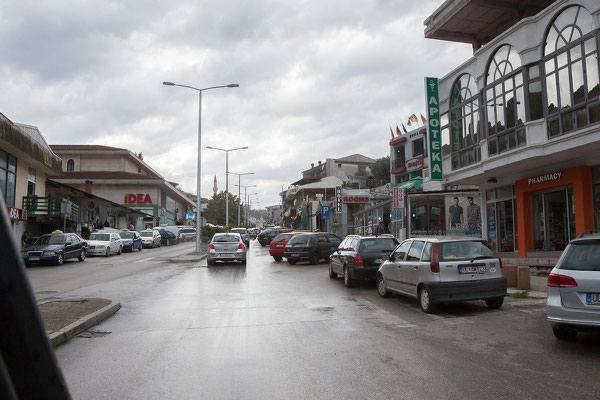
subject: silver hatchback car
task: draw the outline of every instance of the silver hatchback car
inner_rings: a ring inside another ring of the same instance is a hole
[[[600,329],[600,233],[585,232],[577,238],[571,241],[562,254],[548,279],[547,298],[546,308],[548,321],[551,325],[555,336],[561,340],[567,340],[574,339],[579,331],[595,329]]]
[[[208,247],[207,261],[207,265],[214,265],[218,261],[238,261],[245,265],[246,263],[247,247],[239,233],[215,233]]]
[[[388,297],[395,293],[418,299],[422,310],[427,313],[435,313],[438,303],[446,302],[484,299],[490,308],[500,308],[507,293],[507,283],[503,273],[501,260],[485,240],[460,237],[448,238],[416,238],[403,241],[380,267],[377,274],[377,285],[379,296]]]

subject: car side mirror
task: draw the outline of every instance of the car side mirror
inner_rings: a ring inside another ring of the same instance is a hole
[[[393,254],[393,253],[389,255],[388,258],[389,261],[394,261]]]
[[[341,254],[341,249],[337,248],[339,249],[336,250],[337,254]]]
[[[66,241],[65,244],[67,246],[72,245],[72,242],[70,241]]]

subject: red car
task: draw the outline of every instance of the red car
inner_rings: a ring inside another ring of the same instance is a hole
[[[287,233],[281,233],[275,236],[272,240],[270,244],[269,253],[273,257],[275,261],[282,261],[285,247],[290,238],[295,235],[299,234],[304,232],[291,232]]]

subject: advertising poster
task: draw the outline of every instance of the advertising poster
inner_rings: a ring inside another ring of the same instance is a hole
[[[466,235],[480,237],[482,232],[481,209],[481,202],[478,192],[465,192],[454,195],[445,195],[446,223],[446,235]]]

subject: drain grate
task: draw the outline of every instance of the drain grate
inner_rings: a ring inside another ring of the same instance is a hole
[[[78,337],[85,338],[92,338],[103,337],[111,333],[112,332],[102,331],[84,331],[78,335]]]
[[[47,290],[45,291],[37,291],[33,293],[35,294],[57,294],[58,292],[59,291]]]

